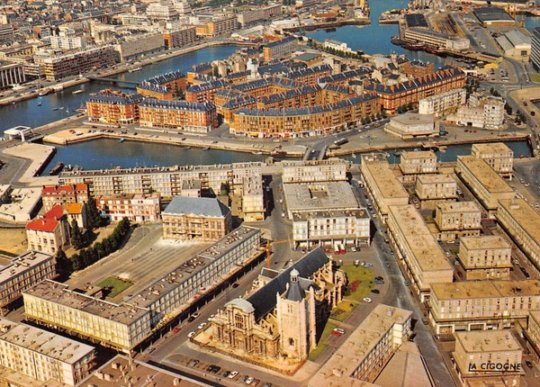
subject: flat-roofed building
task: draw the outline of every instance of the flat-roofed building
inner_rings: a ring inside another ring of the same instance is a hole
[[[379,375],[381,371],[403,343],[405,343],[412,332],[412,312],[406,310],[385,305],[380,303],[370,313],[311,379],[308,385],[310,387],[327,387],[350,386],[357,387],[366,386],[375,386],[378,384],[372,384]],[[426,386],[421,381],[417,386]]]
[[[348,247],[353,246],[357,247],[362,244],[370,244],[370,219],[366,210],[358,208],[349,210],[314,210],[310,212],[293,212],[293,239],[295,243],[295,247],[308,248],[317,245],[322,245],[332,248],[342,245]]]
[[[498,143],[474,144],[472,146],[471,155],[477,158],[484,160],[502,177],[512,180],[514,155],[513,151],[504,143]]]
[[[88,377],[84,381],[81,385],[89,387],[114,387],[123,386],[126,380],[139,381],[143,383],[150,381],[156,386],[169,386],[184,387],[209,386],[209,384],[195,380],[190,378],[138,360],[133,359],[123,355],[117,355],[102,366]]]
[[[151,332],[150,317],[148,310],[126,304],[117,304],[103,300],[97,296],[85,294],[68,288],[68,285],[50,280],[45,280],[23,292],[25,311],[26,318],[39,324],[59,329],[73,335],[80,335],[92,341],[123,351],[128,352],[141,342]]]
[[[366,187],[376,209],[385,223],[389,210],[389,206],[398,205],[404,205],[408,204],[409,196],[407,192],[399,181],[386,160],[382,160],[369,156],[363,156],[360,168]]]
[[[502,236],[490,235],[482,236],[470,236],[460,238],[458,258],[465,271],[465,280],[495,279],[508,279],[510,275],[510,271],[512,267],[512,250],[511,246]]]
[[[425,137],[434,137],[439,135],[439,130],[435,123],[433,114],[421,114],[408,112],[391,118],[389,122],[385,125],[384,130],[389,133],[398,136],[402,139],[409,139]]]
[[[435,331],[436,335],[450,335],[457,331],[488,330],[511,328],[517,321],[525,327],[530,312],[540,310],[540,280],[486,280],[482,281],[468,281],[449,283],[431,283],[431,296],[429,302],[429,320]]]
[[[9,310],[10,304],[18,300],[22,297],[22,292],[34,284],[46,279],[51,279],[56,276],[56,272],[55,268],[56,264],[54,257],[48,254],[34,251],[28,251],[10,260],[4,262],[0,262],[0,314],[4,315]]]
[[[108,216],[113,221],[119,221],[126,218],[132,222],[155,222],[160,220],[160,198],[158,194],[154,194],[150,196],[146,197],[142,195],[127,194],[123,195],[108,197],[99,197],[96,201],[99,208],[103,214]]]
[[[474,201],[462,201],[464,202],[442,203],[438,204],[435,211],[435,223],[439,231],[438,239],[445,241],[453,241],[463,236],[476,236],[480,234],[481,228],[481,210]]]
[[[336,182],[289,183],[283,185],[283,194],[289,219],[293,219],[293,213],[304,213],[311,214],[313,211],[322,210],[330,211],[335,210],[354,210],[359,208],[358,202],[354,194],[350,185],[344,181]]]
[[[249,222],[264,220],[265,209],[264,204],[264,198],[262,180],[257,177],[246,177],[244,180],[243,192],[241,196],[241,215],[244,221]]]
[[[499,223],[517,244],[525,253],[531,262],[538,268],[540,268],[540,216],[537,211],[530,206],[524,199],[515,199],[513,200],[503,200],[499,201],[499,209],[497,213],[497,219]]]
[[[468,383],[473,380],[481,381],[487,384],[491,381],[504,382],[504,385],[518,387],[520,384],[520,377],[523,372],[522,367],[522,348],[519,342],[514,336],[511,331],[487,331],[477,332],[455,332],[455,349],[452,355],[458,376],[463,385],[469,385]]]
[[[95,348],[90,346],[32,326],[0,318],[0,366],[10,369],[38,381],[44,382],[55,381],[70,386],[76,386],[86,377],[90,374],[95,365]],[[2,381],[2,375],[0,375],[0,384]]]
[[[456,171],[458,175],[472,191],[485,208],[487,209],[490,216],[495,214],[499,205],[499,200],[505,200],[514,198],[515,194],[513,190],[497,173],[485,160],[477,158],[473,156],[458,156]]]
[[[283,170],[282,179],[283,183],[295,183],[321,181],[342,181],[347,180],[347,173],[351,163],[341,159],[332,159],[330,160],[310,160],[306,161],[286,160],[282,161]]]
[[[418,175],[416,182],[415,191],[416,195],[420,201],[421,208],[435,208],[439,203],[454,202],[457,200],[457,183],[451,174],[429,174],[427,175]]]
[[[390,239],[397,251],[397,255],[401,262],[405,266],[406,272],[411,279],[412,287],[423,302],[430,298],[430,285],[434,283],[451,283],[453,279],[454,269],[447,259],[442,249],[429,230],[418,210],[412,205],[404,205],[400,206],[389,206],[388,227]]]
[[[437,156],[433,151],[416,151],[414,152],[402,152],[399,166],[403,176],[403,181],[406,182],[415,181],[418,175],[423,174],[437,173],[438,169]]]
[[[204,198],[182,197],[176,196],[162,213],[163,229],[163,239],[186,240],[209,241],[215,241],[223,237],[231,231],[232,227],[232,218],[230,209],[222,203],[216,198]]]
[[[524,332],[524,335],[535,352],[538,358],[540,355],[540,311],[531,311],[529,318],[527,328]]]
[[[473,95],[469,99],[468,104],[459,107],[455,117],[458,125],[470,126],[492,130],[496,130],[503,129],[505,113],[504,106],[505,106],[505,102],[502,98],[493,96],[483,97],[478,97]]]
[[[420,100],[419,103],[419,114],[434,114],[436,117],[445,115],[452,112],[456,111],[459,106],[466,103],[466,93],[465,89],[454,89],[447,92],[436,94]]]
[[[262,163],[258,162],[225,164],[213,165],[197,165],[162,167],[138,168],[120,168],[101,170],[85,170],[62,172],[59,180],[64,184],[87,183],[92,196],[109,196],[127,194],[140,194],[147,195],[157,192],[163,197],[170,198],[181,194],[184,180],[200,180],[203,189],[209,188],[216,192],[220,191],[224,182],[236,194],[241,194],[245,177],[252,176],[262,178]]]

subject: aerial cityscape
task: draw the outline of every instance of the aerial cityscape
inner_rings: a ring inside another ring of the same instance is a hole
[[[81,2],[63,1],[3,1],[0,17],[0,387],[159,387],[166,386],[351,387],[540,387],[540,4],[538,0],[263,0],[85,0]]]

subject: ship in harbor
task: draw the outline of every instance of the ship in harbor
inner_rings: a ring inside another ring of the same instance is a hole
[[[64,168],[64,164],[62,162],[58,162],[51,170],[49,173],[49,175],[54,176],[54,175],[58,175],[63,169]]]

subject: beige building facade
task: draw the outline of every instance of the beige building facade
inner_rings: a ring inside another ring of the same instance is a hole
[[[438,238],[444,241],[454,241],[460,237],[465,236],[475,236],[479,235],[482,227],[481,222],[482,213],[480,208],[472,201],[462,201],[464,202],[442,203],[438,204],[435,211],[435,223],[439,231]]]
[[[343,181],[347,180],[347,173],[350,167],[350,163],[341,159],[332,159],[328,160],[312,160],[304,161],[286,160],[282,161],[283,172],[282,179],[283,183],[296,183],[322,181]]]
[[[524,199],[515,199],[513,200],[501,200],[499,203],[499,209],[497,213],[497,220],[502,227],[523,251],[536,268],[540,268],[540,216],[537,211],[530,206]]]
[[[507,145],[501,142],[502,143],[472,144],[471,155],[477,158],[485,160],[501,177],[511,180],[513,175],[513,169],[514,153]]]
[[[443,336],[450,335],[457,331],[492,330],[511,328],[518,322],[526,327],[528,317],[531,312],[540,310],[540,281],[536,280],[486,280],[482,281],[468,281],[449,283],[431,283],[431,296],[429,302],[429,320],[437,336]]]
[[[434,283],[451,283],[453,279],[454,269],[447,259],[442,249],[430,232],[418,211],[411,204],[401,206],[390,206],[390,212],[388,218],[388,227],[390,240],[396,251],[399,261],[403,265],[408,276],[411,280],[411,286],[418,295],[422,303],[430,298],[430,285]]]
[[[403,176],[402,178],[404,182],[414,182],[419,174],[428,174],[437,173],[438,169],[437,155],[432,151],[422,151],[414,152],[402,152],[399,166]]]
[[[32,326],[0,318],[0,366],[7,368],[41,382],[56,382],[71,386],[77,386],[94,369],[96,353],[94,347],[90,346]],[[0,374],[0,385],[2,382],[3,376]]]
[[[435,208],[440,203],[451,202],[455,202],[458,196],[457,191],[457,181],[449,174],[427,174],[425,175],[418,175],[416,182],[415,191],[416,195],[420,201],[421,208]]]
[[[43,253],[35,251],[28,251],[11,260],[0,265],[0,314],[4,315],[9,309],[10,304],[22,297],[22,292],[37,283],[46,279],[53,279],[56,275],[56,263],[53,256]]]
[[[511,246],[502,236],[490,235],[485,235],[481,236],[470,236],[460,238],[458,258],[465,271],[465,280],[508,279],[510,275],[510,271],[512,267],[512,250]]]
[[[520,344],[511,331],[494,331],[456,332],[455,336],[456,342],[454,351],[452,354],[456,370],[463,385],[468,385],[473,381],[482,382],[488,384],[491,382],[504,383],[503,385],[519,387],[520,383],[520,377],[523,372],[522,365],[522,355],[523,351]]]
[[[497,211],[499,200],[506,200],[514,198],[515,194],[512,188],[497,173],[485,160],[477,158],[473,156],[458,156],[456,172],[463,181],[472,191],[488,212],[489,216],[493,216]]]
[[[101,197],[96,200],[98,206],[104,214],[108,215],[112,221],[119,221],[125,218],[129,219],[132,222],[156,222],[160,220],[160,198],[158,194],[156,194],[146,197],[139,195],[127,195],[108,197]]]
[[[400,182],[392,170],[388,162],[371,156],[362,156],[361,171],[362,177],[374,207],[381,218],[385,223],[388,216],[390,206],[406,205],[409,201],[409,195]]]
[[[182,240],[216,241],[230,232],[232,228],[232,218],[230,210],[222,203],[217,199],[211,198],[175,197],[162,213],[163,231],[163,239]]]

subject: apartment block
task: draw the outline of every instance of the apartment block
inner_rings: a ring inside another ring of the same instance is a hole
[[[142,96],[135,94],[125,94],[117,91],[107,90],[103,90],[96,94],[90,95],[86,102],[86,113],[89,121],[96,121],[113,124],[128,124],[137,122],[139,119],[139,104],[142,100]]]
[[[45,280],[36,284],[23,292],[26,319],[47,326],[63,331],[71,335],[79,335],[99,344],[118,349],[127,353],[146,338],[151,331],[149,310],[126,304],[116,304],[101,299],[99,295],[81,293],[77,291],[68,289],[68,285],[49,280]]]
[[[75,386],[88,376],[94,367],[96,354],[94,347],[55,334],[32,326],[0,318],[0,365],[37,381],[50,383],[57,382],[63,385]],[[0,375],[0,383],[5,382],[10,385],[9,380],[2,380],[4,376]]]
[[[150,196],[146,197],[142,195],[127,194],[125,195],[110,197],[100,197],[96,199],[96,203],[102,214],[107,215],[113,221],[119,221],[125,218],[129,219],[132,222],[156,222],[160,220],[160,198],[158,194],[154,194]]]
[[[69,203],[84,203],[88,201],[88,186],[82,182],[78,184],[67,185],[43,186],[41,195],[42,199],[42,207],[46,212],[52,209],[56,205],[62,205]]]
[[[456,172],[466,185],[468,186],[491,216],[495,214],[499,205],[499,200],[508,200],[514,198],[515,194],[513,190],[497,173],[485,160],[477,158],[473,156],[458,156]]]
[[[182,47],[194,43],[197,39],[196,30],[196,26],[190,26],[176,30],[167,31],[163,33],[163,38],[165,46],[170,49],[175,48]]]
[[[309,387],[336,386],[375,386],[374,381],[401,345],[407,342],[408,337],[412,334],[412,312],[406,310],[385,305],[380,303],[373,310],[360,324],[311,379],[308,384]]]
[[[454,202],[457,200],[457,181],[449,174],[422,174],[416,178],[415,193],[420,201],[421,208],[435,208],[439,203]]]
[[[458,259],[465,271],[465,280],[508,279],[510,275],[510,271],[512,267],[512,247],[502,236],[488,235],[482,236],[470,236],[460,238]]]
[[[243,192],[241,196],[241,215],[244,221],[248,222],[264,220],[265,209],[264,204],[264,198],[262,180],[257,177],[249,177],[244,179]]]
[[[184,181],[200,181],[202,189],[211,189],[215,192],[220,192],[222,185],[226,183],[236,195],[241,195],[245,177],[253,177],[262,179],[262,164],[258,162],[211,165],[199,165],[144,168],[111,169],[105,170],[86,170],[62,172],[60,176],[60,184],[71,184],[84,183],[88,185],[90,192],[93,196],[110,196],[128,194],[150,195],[155,192],[159,193],[162,197],[170,198],[181,194]]]
[[[456,89],[443,93],[430,96],[419,101],[419,114],[432,114],[437,117],[444,116],[447,114],[457,111],[458,107],[466,103],[466,90],[459,88],[461,89]]]
[[[482,281],[468,281],[449,283],[431,283],[431,296],[429,300],[429,320],[437,335],[449,335],[459,331],[488,330],[493,330],[511,328],[517,322],[525,326],[530,313],[540,310],[540,281],[536,280],[486,280]]]
[[[474,201],[462,201],[464,202],[442,203],[438,204],[435,211],[435,223],[439,231],[438,238],[444,241],[454,241],[460,237],[465,236],[478,236],[482,228],[481,223],[481,210]]]
[[[232,227],[232,217],[229,208],[215,198],[202,198],[184,197],[176,196],[162,213],[163,229],[163,239],[186,240],[209,241],[215,241],[223,237],[231,231]]]
[[[534,311],[530,313],[527,328],[524,332],[524,335],[527,340],[536,354],[536,356],[540,356],[540,311]]]
[[[52,81],[56,81],[60,79],[98,69],[110,67],[118,63],[119,59],[118,53],[113,46],[101,46],[97,47],[93,47],[80,51],[53,56],[43,59],[40,65],[47,80]]]
[[[34,251],[28,251],[10,260],[2,260],[0,267],[0,312],[3,316],[9,309],[10,304],[22,297],[22,292],[36,283],[46,279],[51,279],[56,276],[55,261],[54,257],[50,255]]]
[[[493,383],[519,387],[520,383],[520,377],[523,372],[522,365],[522,347],[511,331],[478,331],[474,332],[455,332],[455,349],[452,355],[458,376],[463,385],[469,386],[474,382],[480,382],[486,385]]]
[[[499,143],[473,144],[472,146],[471,155],[477,158],[482,159],[497,172],[500,176],[511,180],[513,175],[513,169],[514,153],[507,145],[501,142]]]
[[[238,28],[238,24],[236,15],[231,14],[229,15],[221,15],[215,16],[209,21],[200,25],[196,26],[196,32],[197,36],[208,37],[215,37],[223,35],[230,34]]]
[[[187,308],[204,293],[247,264],[260,255],[260,230],[244,227],[240,227],[227,235],[205,250],[180,264],[164,276],[154,280],[120,304],[113,303],[102,299],[102,290],[93,288],[86,293],[68,289],[68,285],[48,280],[41,282],[23,293],[26,318],[45,326],[81,336],[105,346],[129,353],[151,334],[154,328],[164,325]]]
[[[530,206],[524,199],[515,199],[513,200],[499,200],[499,207],[496,218],[501,226],[523,251],[536,268],[540,268],[540,216],[537,211]]]
[[[237,14],[237,18],[238,22],[243,28],[247,26],[252,25],[258,22],[270,20],[275,17],[281,15],[282,11],[282,4],[269,4],[268,6],[264,6],[251,9],[244,10],[240,10]]]
[[[405,205],[409,203],[409,195],[397,178],[387,161],[378,159],[371,156],[363,156],[360,168],[363,179],[374,206],[384,223],[388,215],[390,206]]]
[[[420,151],[416,152],[401,152],[399,167],[403,175],[403,182],[414,182],[417,176],[423,174],[437,173],[438,169],[437,155],[432,151]]]
[[[295,243],[295,247],[306,249],[319,245],[325,246],[332,249],[340,245],[348,247],[354,246],[358,247],[363,244],[370,245],[370,219],[366,210],[361,208],[352,210],[336,210],[332,211],[324,210],[314,210],[308,213],[304,212],[292,212],[293,232],[293,239]]]
[[[331,159],[329,160],[311,160],[305,161],[285,160],[281,162],[283,168],[282,181],[284,183],[297,183],[304,182],[327,181],[342,181],[347,180],[347,172],[349,171],[350,163],[341,159]]]
[[[456,114],[456,120],[458,125],[470,126],[475,127],[492,130],[504,129],[504,119],[505,109],[504,111],[505,102],[502,98],[493,96],[483,97],[477,97],[473,95],[469,99],[468,104],[459,108]]]
[[[285,56],[294,51],[298,48],[298,40],[294,37],[290,36],[280,40],[273,42],[267,44],[263,49],[264,62],[268,63],[275,59],[280,59]]]
[[[34,250],[48,254],[53,255],[57,254],[59,250],[64,249],[69,245],[70,238],[69,231],[69,225],[62,205],[54,205],[44,216],[36,218],[28,222],[25,227],[26,231],[27,241],[29,250]]]
[[[146,100],[139,104],[139,122],[141,126],[152,127],[178,129],[191,133],[206,133],[218,127],[218,119],[216,109],[214,104],[209,102],[197,103],[193,103],[182,101]]]
[[[389,206],[388,223],[389,237],[397,252],[397,256],[411,281],[412,288],[419,296],[422,303],[430,298],[430,285],[434,283],[449,283],[453,282],[454,269],[447,259],[442,249],[433,236],[418,211],[411,205]]]

